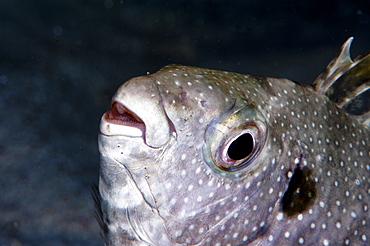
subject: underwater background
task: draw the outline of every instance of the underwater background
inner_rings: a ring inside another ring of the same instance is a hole
[[[308,84],[314,80],[338,51],[343,42],[351,36],[355,37],[351,53],[353,58],[370,49],[370,6],[366,0],[259,1],[255,0],[225,1],[218,0],[212,1],[119,0],[45,1],[0,0],[0,237],[0,245],[103,245],[98,224],[95,220],[93,200],[91,196],[91,183],[98,183],[99,167],[99,157],[97,139],[100,116],[110,107],[110,100],[118,86],[127,79],[155,71],[165,65],[173,63],[265,76],[282,77]]]

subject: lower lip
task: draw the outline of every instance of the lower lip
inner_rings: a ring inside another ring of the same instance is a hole
[[[106,120],[105,119],[104,115],[103,114],[100,125],[100,130],[101,134],[108,136],[115,136],[120,135],[118,136],[138,137],[142,137],[143,135],[143,131],[144,129],[139,128],[141,127],[118,124],[111,123]]]

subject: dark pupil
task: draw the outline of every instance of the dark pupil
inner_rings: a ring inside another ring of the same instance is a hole
[[[228,155],[230,159],[235,160],[240,160],[245,158],[250,155],[253,150],[254,145],[253,144],[253,137],[248,133],[247,133],[240,136],[234,141],[230,144],[228,151]]]

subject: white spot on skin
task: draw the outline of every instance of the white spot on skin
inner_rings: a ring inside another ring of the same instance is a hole
[[[268,239],[271,243],[274,239],[273,236],[274,235],[270,235]]]
[[[298,215],[298,220],[301,221],[303,220],[303,215],[301,214]]]
[[[337,221],[336,226],[339,230],[340,229],[342,225],[340,224],[342,223],[338,222]]]
[[[198,167],[196,170],[196,174],[200,173],[201,169],[201,167]]]
[[[284,216],[283,213],[279,212],[281,213],[278,213],[277,218],[278,221],[281,221],[282,220]]]

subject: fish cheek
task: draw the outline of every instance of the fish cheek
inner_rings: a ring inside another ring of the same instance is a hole
[[[303,212],[313,205],[315,200],[317,196],[317,189],[314,180],[311,179],[312,171],[307,167],[302,168],[298,167],[294,169],[294,173],[289,183],[288,189],[286,191],[282,199],[282,210],[289,218],[295,215]]]

